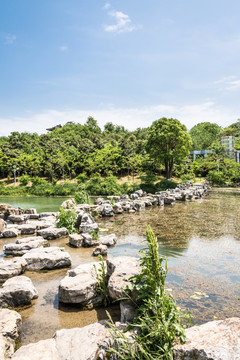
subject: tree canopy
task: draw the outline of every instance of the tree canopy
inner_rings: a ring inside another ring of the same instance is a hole
[[[207,122],[203,122],[194,126],[189,132],[191,136],[193,144],[192,145],[192,149],[195,150],[204,150],[211,149],[212,144],[220,140],[221,127],[218,125],[214,123]]]
[[[170,119],[162,118],[153,122],[148,131],[148,135],[146,145],[146,149],[150,156],[157,162],[165,166],[165,174],[167,179],[171,178],[173,169],[173,165],[181,162],[189,153],[192,143],[191,137],[187,132],[185,125],[181,124],[179,120],[171,118]]]

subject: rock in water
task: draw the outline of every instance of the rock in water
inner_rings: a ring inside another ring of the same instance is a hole
[[[2,360],[6,360],[10,359],[14,352],[15,344],[15,342],[18,338],[22,323],[21,316],[15,311],[7,309],[1,309],[0,312],[0,359]]]
[[[110,331],[101,323],[95,323],[82,328],[64,329],[57,331],[53,339],[44,340],[37,343],[27,345],[22,347],[16,351],[11,360],[85,360],[104,359],[104,354],[107,346],[111,341]]]
[[[23,256],[27,263],[27,269],[30,270],[44,270],[42,269],[50,270],[60,268],[67,267],[71,265],[71,260],[70,255],[66,252],[65,252],[64,248],[54,247],[50,247],[48,248],[39,248],[30,250],[29,252],[24,255]]]
[[[2,286],[0,290],[0,305],[4,307],[10,306],[12,307],[16,307],[29,304],[31,303],[31,300],[37,298],[38,296],[37,292],[31,281],[28,277],[24,276],[17,276],[7,280]]]
[[[0,284],[4,282],[8,279],[10,278],[21,274],[26,270],[27,264],[26,260],[22,258],[13,258],[15,259],[5,260],[1,259],[0,262]]]
[[[174,351],[174,360],[236,360],[240,359],[240,318],[230,318],[228,319],[209,322],[199,326],[192,327],[186,330],[186,340],[185,344],[175,346]]]
[[[38,230],[37,233],[38,236],[42,236],[45,239],[49,240],[53,240],[58,238],[63,237],[68,235],[68,230],[65,228],[64,227],[62,228],[48,227],[50,228],[41,229],[43,230]]]
[[[59,301],[64,303],[81,304],[82,306],[89,305],[96,305],[101,303],[102,299],[99,295],[97,291],[98,287],[98,282],[96,276],[96,271],[94,265],[95,265],[98,271],[101,263],[93,262],[92,263],[80,265],[73,270],[69,270],[66,277],[62,279],[59,288]]]

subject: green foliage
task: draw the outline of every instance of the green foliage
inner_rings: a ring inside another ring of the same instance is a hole
[[[100,237],[98,232],[94,230],[93,230],[91,231],[90,232],[90,233],[92,237],[93,240],[98,240]]]
[[[191,134],[192,142],[192,149],[195,150],[204,150],[211,149],[212,144],[220,140],[221,127],[219,125],[212,123],[208,122],[204,122],[196,125],[189,131],[190,136]]]
[[[86,192],[86,187],[82,185],[80,186],[79,187],[79,191],[75,193],[74,200],[75,200],[77,204],[89,204],[89,195],[87,191]]]
[[[100,261],[100,268],[97,269],[96,265],[94,263],[94,267],[96,275],[96,276],[98,283],[97,293],[98,293],[101,299],[104,306],[106,307],[109,303],[109,299],[107,283],[107,279],[106,275],[105,264],[101,255],[98,256],[98,257]]]
[[[117,183],[117,179],[115,176],[111,175],[107,177],[103,178],[102,178],[98,175],[97,175],[90,179],[86,186],[87,191],[92,195],[120,195],[121,193],[121,186]]]
[[[120,185],[121,194],[130,194],[140,189],[140,185],[136,183],[129,182],[125,182],[121,184]]]
[[[43,185],[47,185],[48,183],[46,180],[38,176],[33,177],[31,178],[32,186]]]
[[[166,179],[170,179],[172,175],[173,165],[176,164],[181,163],[188,154],[192,144],[191,138],[187,131],[186,127],[182,124],[176,119],[172,119],[162,118],[153,122],[148,131],[148,136],[146,144],[146,149],[152,159],[161,164],[164,164],[165,168]]]
[[[168,269],[166,259],[164,265],[164,259],[159,257],[157,240],[150,227],[147,227],[146,239],[147,243],[147,248],[140,251],[141,256],[140,261],[141,270],[139,275],[135,275],[128,280],[133,285],[125,290],[137,291],[138,296],[135,302],[137,309],[137,314],[132,324],[130,324],[128,330],[134,330],[133,333],[132,341],[121,331],[111,324],[111,331],[115,339],[115,344],[110,351],[115,355],[115,359],[128,360],[132,359],[141,360],[160,360],[173,360],[173,347],[176,342],[185,342],[185,334],[184,327],[181,323],[182,317],[190,318],[189,314],[184,314],[177,306],[175,301],[172,296],[166,294],[164,285]]]
[[[62,207],[60,207],[59,213],[57,217],[57,227],[59,228],[63,227],[67,228],[67,229],[70,234],[76,232],[75,224],[76,224],[77,217],[77,213],[75,208],[69,209],[65,209]]]
[[[164,191],[168,189],[172,189],[176,188],[177,184],[176,182],[170,180],[164,179],[160,181],[161,182],[156,183],[156,191]]]
[[[22,175],[19,179],[19,183],[24,186],[28,185],[28,184],[31,179],[29,175]]]
[[[190,174],[185,174],[180,177],[182,183],[185,183],[192,180],[193,178],[193,174],[188,173]]]
[[[82,184],[87,182],[86,181],[88,180],[87,174],[86,176],[86,173],[82,173],[80,174],[79,174],[77,178],[78,184]]]
[[[208,176],[207,176],[211,181],[212,185],[217,185],[221,186],[226,185],[225,181],[226,179],[223,172],[221,171],[212,170],[208,172]]]

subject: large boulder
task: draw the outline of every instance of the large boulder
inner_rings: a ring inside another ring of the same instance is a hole
[[[115,234],[110,234],[108,235],[100,236],[100,243],[103,245],[110,246],[114,246],[116,244],[117,238]]]
[[[81,235],[83,239],[83,241],[82,246],[85,247],[91,247],[99,245],[100,241],[99,239],[94,240],[91,234],[87,233],[82,233]]]
[[[2,219],[0,217],[0,233],[1,233],[5,230],[6,226],[6,222]]]
[[[64,329],[57,331],[53,339],[43,340],[37,343],[30,344],[22,347],[16,351],[11,360],[84,360],[105,359],[104,353],[111,342],[111,336],[109,331],[105,325],[100,323],[95,323],[82,328]]]
[[[20,314],[13,310],[5,309],[0,309],[0,359],[2,360],[6,360],[10,359],[14,352],[16,339],[17,340],[18,339],[21,328],[22,322]]]
[[[101,244],[95,248],[92,255],[95,256],[100,256],[98,255],[106,256],[107,254],[107,252],[108,250],[106,245],[104,245]]]
[[[120,202],[115,203],[113,206],[112,206],[114,214],[119,214],[123,213],[123,209]]]
[[[109,295],[112,301],[118,300],[126,295],[123,290],[126,286],[130,284],[128,280],[131,276],[138,274],[140,271],[140,267],[137,258],[124,256],[120,256],[122,257],[117,257],[106,260],[107,266],[107,277],[109,277],[108,286]]]
[[[35,233],[36,231],[37,226],[38,225],[34,224],[29,223],[29,224],[20,225],[18,228],[20,231],[21,235],[30,235]]]
[[[228,319],[209,322],[199,326],[192,327],[186,330],[186,340],[185,344],[175,346],[174,351],[174,360],[235,360],[240,359],[240,318],[230,318]]]
[[[11,306],[12,307],[16,307],[30,304],[32,299],[34,299],[38,297],[37,291],[33,285],[31,280],[25,276],[17,276],[7,280],[2,286],[0,290],[0,306],[5,307]]]
[[[83,246],[83,236],[79,234],[69,234],[69,244],[74,247],[79,248]]]
[[[39,248],[30,250],[29,252],[24,255],[23,256],[27,263],[27,269],[30,270],[44,270],[42,269],[50,270],[60,268],[69,267],[71,264],[71,260],[70,255],[66,252],[65,252],[64,248],[54,247],[49,247],[47,248]]]
[[[6,238],[10,238],[17,237],[19,233],[19,230],[16,228],[6,228],[4,231],[3,229],[2,236]]]
[[[0,262],[0,284],[1,284],[10,278],[21,274],[26,270],[27,264],[26,260],[22,258],[12,258],[14,259],[6,260],[1,259]]]
[[[93,231],[98,231],[98,225],[95,221],[93,217],[89,214],[88,213],[84,213],[81,217],[81,222],[79,226],[79,232],[81,233],[85,233]]]
[[[37,235],[40,236],[41,236],[45,239],[49,240],[53,240],[58,238],[63,237],[68,235],[68,231],[67,229],[63,227],[61,228],[50,227],[48,228],[42,229],[37,231]]]
[[[69,270],[66,277],[62,279],[59,288],[59,301],[64,303],[81,304],[82,306],[89,305],[95,305],[100,304],[102,300],[97,291],[98,287],[98,282],[96,276],[96,271],[98,271],[100,267],[100,263],[94,262],[86,264],[80,265],[73,270]]]
[[[36,249],[36,248],[49,246],[49,244],[47,240],[41,238],[33,241],[29,241],[25,243],[19,243],[21,244],[13,243],[9,243],[4,245],[3,247],[3,251],[5,255],[10,256],[21,256],[25,254],[32,249]]]
[[[63,209],[68,209],[75,208],[77,204],[76,203],[74,199],[73,198],[71,199],[65,200],[61,205],[61,207],[65,208]]]
[[[29,215],[25,214],[21,215],[10,215],[8,218],[9,221],[15,224],[25,224],[29,218]]]
[[[134,201],[134,204],[133,209],[137,211],[141,211],[141,210],[145,209],[145,202],[143,201]]]

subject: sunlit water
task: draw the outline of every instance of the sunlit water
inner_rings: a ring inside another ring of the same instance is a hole
[[[160,254],[168,259],[167,291],[174,296],[180,306],[185,309],[190,311],[194,317],[193,322],[199,324],[211,320],[240,315],[239,305],[240,301],[240,223],[239,219],[240,201],[240,193],[236,190],[214,190],[202,200],[184,203],[178,203],[173,206],[148,208],[140,213],[118,215],[112,218],[102,219],[99,223],[101,228],[108,228],[110,233],[114,232],[118,237],[118,244],[109,250],[109,255],[116,256],[126,255],[137,256],[140,249],[145,246],[144,241],[146,224],[150,224],[159,240],[159,248]],[[23,319],[22,344],[52,337],[56,330],[63,328],[81,327],[107,317],[104,309],[90,310],[82,310],[77,307],[58,305],[58,285],[66,273],[67,269],[45,272],[26,272],[25,275],[30,277],[38,291],[40,297],[33,302],[33,306],[23,309],[18,309]],[[50,242],[52,246],[64,246],[71,256],[74,267],[80,264],[96,260],[91,257],[92,249],[76,249],[69,247],[67,237]],[[119,317],[118,305],[114,305],[110,310],[115,320]],[[9,240],[1,240],[2,244],[9,242]]]

